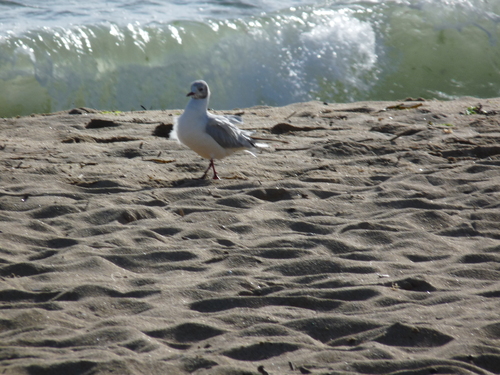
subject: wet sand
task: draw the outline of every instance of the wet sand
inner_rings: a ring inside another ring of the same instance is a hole
[[[220,114],[242,114],[243,128],[255,130],[258,137],[272,139],[257,158],[242,152],[215,163],[222,180],[198,180],[209,162],[164,136],[181,110],[107,113],[84,109],[12,119],[0,119],[0,374],[201,374],[221,375],[238,374],[500,374],[500,99],[465,98],[453,101],[415,101],[332,104],[317,102],[216,112]],[[467,114],[468,107],[476,107],[476,113]]]

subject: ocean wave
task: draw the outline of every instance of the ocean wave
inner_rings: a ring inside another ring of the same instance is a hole
[[[83,106],[104,109],[126,110],[180,108],[185,106],[185,92],[191,81],[202,78],[208,81],[214,94],[210,105],[216,108],[246,107],[260,104],[281,105],[299,101],[316,100],[341,102],[361,100],[392,100],[412,96],[450,98],[466,95],[482,97],[500,96],[500,28],[499,5],[480,1],[435,2],[425,1],[329,3],[288,8],[277,12],[228,20],[214,18],[203,21],[182,20],[165,23],[105,23],[67,27],[48,27],[0,37],[0,116],[4,117],[54,111]]]

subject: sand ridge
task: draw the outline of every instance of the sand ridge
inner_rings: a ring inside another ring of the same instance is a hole
[[[215,113],[243,115],[243,128],[255,130],[258,137],[274,140],[255,158],[242,152],[216,163],[222,181],[199,180],[207,162],[176,142],[157,135],[166,130],[181,111],[101,112],[86,108],[52,114],[0,120],[0,374],[372,374],[500,374],[500,99],[465,98],[449,102],[435,101],[378,102],[331,104],[319,102],[299,103],[283,107],[256,107]]]

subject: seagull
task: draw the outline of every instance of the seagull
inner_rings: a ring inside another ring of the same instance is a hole
[[[210,90],[206,82],[202,80],[197,80],[191,84],[191,90],[187,95],[190,99],[183,113],[177,120],[174,126],[171,138],[176,139],[181,143],[188,147],[204,158],[210,160],[209,166],[205,171],[201,179],[205,178],[211,168],[213,171],[213,179],[220,179],[215,169],[214,159],[221,159],[232,154],[237,151],[243,150],[255,156],[254,151],[256,147],[270,147],[266,144],[254,142],[256,141],[250,137],[253,132],[240,129],[235,125],[243,123],[239,116],[223,116],[211,114],[207,111],[210,94]]]

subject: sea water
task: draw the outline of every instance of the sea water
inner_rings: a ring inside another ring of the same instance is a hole
[[[220,109],[242,108],[257,105],[282,105],[302,101],[348,102],[363,100],[397,100],[409,97],[451,99],[462,96],[500,97],[500,0],[352,0],[308,1],[176,0],[134,1],[130,0],[72,1],[0,0],[0,117],[57,111],[82,106],[105,110],[171,109],[184,107],[190,83],[197,79],[205,79],[213,90],[210,107]]]

